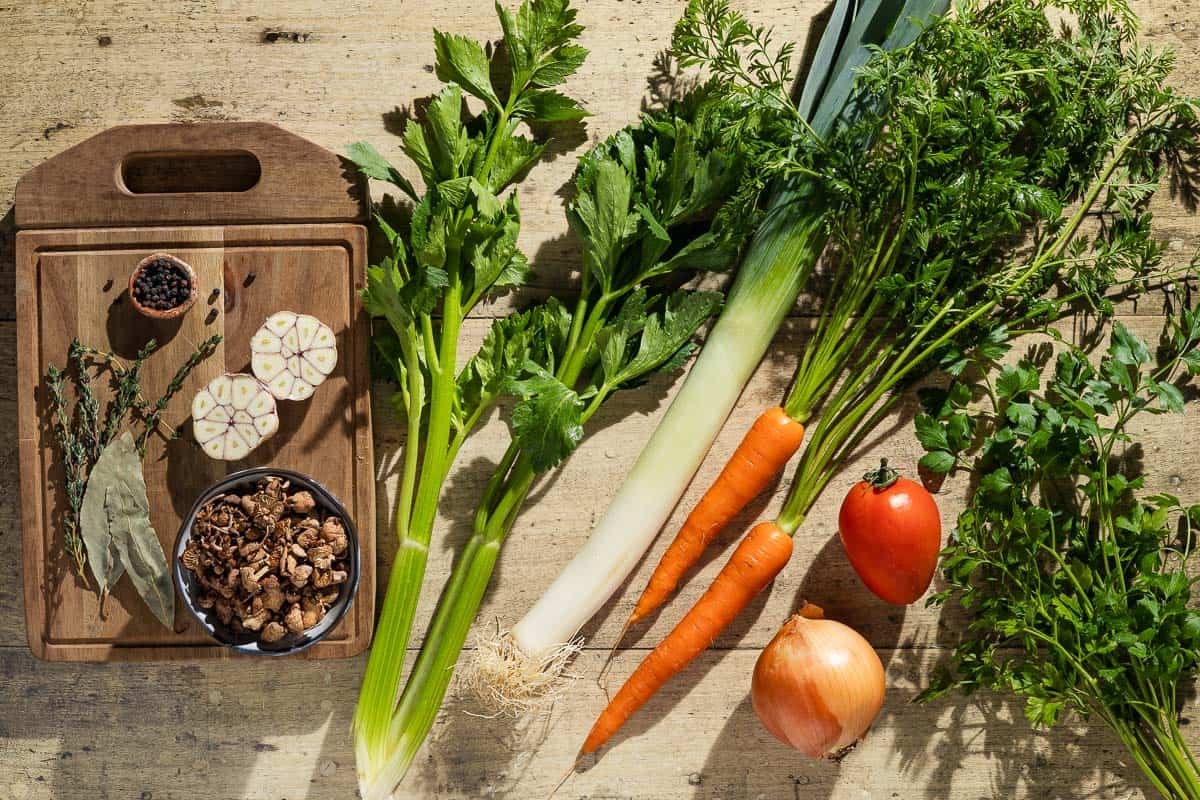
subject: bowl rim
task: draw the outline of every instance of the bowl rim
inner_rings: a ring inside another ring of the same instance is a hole
[[[199,495],[181,522],[174,545],[172,573],[179,593],[188,612],[215,643],[239,653],[250,655],[274,657],[292,655],[303,652],[326,638],[341,622],[353,604],[359,589],[361,573],[361,555],[356,526],[341,501],[321,483],[307,475],[291,469],[270,467],[253,467],[232,472],[215,481]],[[345,602],[327,616],[333,616],[322,632],[284,648],[265,650],[257,639],[243,643],[226,641],[217,634],[216,627],[202,615],[189,591],[185,570],[180,558],[200,508],[218,494],[227,494],[230,487],[264,476],[277,476],[299,484],[305,489],[315,492],[319,504],[323,504],[340,516],[347,534],[350,552],[350,576],[345,585]]]
[[[129,300],[137,312],[151,319],[164,320],[170,320],[181,316],[193,307],[197,301],[199,289],[197,275],[194,268],[187,262],[169,253],[161,251],[156,251],[141,259],[130,274],[128,285]],[[160,259],[165,259],[181,267],[188,276],[190,284],[190,291],[187,299],[179,305],[167,310],[151,309],[141,304],[134,295],[134,287],[138,276],[154,261]]]

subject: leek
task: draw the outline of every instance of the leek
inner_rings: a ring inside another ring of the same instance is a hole
[[[799,177],[779,185],[768,205],[768,210],[743,259],[726,306],[684,384],[587,542],[526,614],[510,631],[482,647],[476,665],[477,679],[499,706],[519,709],[536,702],[540,689],[548,685],[545,673],[563,663],[561,653],[577,646],[577,633],[625,581],[672,512],[788,312],[813,273],[827,237],[824,203],[816,182]],[[847,106],[856,73],[876,49],[893,50],[910,44],[926,21],[944,14],[949,0],[838,0],[817,49],[799,100],[793,106],[785,88],[788,74],[749,74],[739,68],[715,77],[735,101],[742,96],[746,107],[781,105],[795,110],[816,145],[864,109]],[[760,63],[787,65],[791,47],[765,53],[771,34],[739,24],[723,0],[692,0],[672,43],[683,66],[705,60],[684,45],[696,19],[718,19],[729,23],[725,43],[758,50]],[[738,64],[733,54],[723,63]]]

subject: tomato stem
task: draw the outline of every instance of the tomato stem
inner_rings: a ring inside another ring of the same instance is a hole
[[[875,490],[880,491],[889,487],[899,480],[900,474],[895,470],[888,466],[887,457],[881,459],[879,467],[875,470],[870,471],[864,474],[863,481],[871,485]]]

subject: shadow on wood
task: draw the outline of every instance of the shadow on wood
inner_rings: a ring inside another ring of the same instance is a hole
[[[10,206],[4,215],[0,219],[0,321],[10,321],[15,319],[15,238],[16,234],[14,208]]]
[[[825,800],[837,796],[901,797],[905,800],[951,800],[955,798],[1003,799],[1026,796],[1060,800],[1140,796],[1156,796],[1108,732],[1075,725],[1043,733],[1032,730],[1022,715],[1020,704],[988,695],[956,705],[953,700],[913,706],[914,690],[890,688],[880,717],[862,745],[839,763],[809,759],[775,740],[760,723],[747,695],[735,706],[714,743],[702,770],[690,777],[696,800],[761,796],[764,788],[773,784],[762,776],[786,774],[796,800]],[[918,669],[923,662],[918,654],[913,664],[905,663],[905,653],[890,659],[892,671]],[[907,787],[903,794],[893,791],[900,786]],[[887,745],[881,753],[881,737]],[[790,796],[771,794],[783,800]]]

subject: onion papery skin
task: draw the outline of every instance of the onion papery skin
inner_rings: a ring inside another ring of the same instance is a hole
[[[883,665],[871,645],[853,629],[839,622],[806,616],[820,614],[810,606],[790,618],[762,652],[754,669],[751,691],[752,704],[763,725],[780,741],[813,758],[833,757],[856,743],[864,736],[882,707],[886,683]]]

